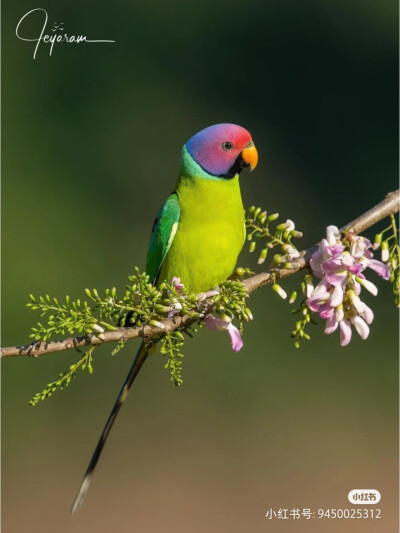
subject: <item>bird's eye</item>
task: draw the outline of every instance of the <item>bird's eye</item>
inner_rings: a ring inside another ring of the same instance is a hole
[[[221,146],[222,146],[223,150],[228,151],[233,149],[233,144],[231,142],[227,141],[225,142],[223,142]]]

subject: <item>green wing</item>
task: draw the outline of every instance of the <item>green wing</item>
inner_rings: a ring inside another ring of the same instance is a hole
[[[149,275],[152,282],[155,283],[163,262],[173,241],[178,227],[180,216],[180,208],[178,195],[174,193],[167,198],[164,204],[160,208],[154,223],[149,245],[146,264],[146,271]]]

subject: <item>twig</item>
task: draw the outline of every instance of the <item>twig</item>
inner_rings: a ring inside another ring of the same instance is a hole
[[[177,316],[162,320],[163,328],[150,326],[138,327],[121,327],[114,330],[104,332],[101,339],[94,335],[72,337],[56,341],[40,342],[17,346],[1,348],[0,357],[28,356],[37,357],[49,353],[58,352],[90,345],[98,345],[111,342],[125,341],[139,337],[144,338],[146,341],[177,329],[189,326],[197,320],[187,315],[181,317]],[[397,213],[400,207],[399,198],[399,190],[387,194],[381,202],[365,213],[343,227],[340,231],[345,232],[351,231],[357,234],[362,232],[388,216]],[[255,275],[243,280],[247,293],[250,294],[261,287],[272,282],[276,279],[289,276],[306,267],[316,247],[314,246],[301,253],[301,257],[295,261],[299,266],[294,269],[271,270]],[[204,314],[211,312],[214,305],[213,299],[205,300],[203,296],[198,302],[199,311]]]

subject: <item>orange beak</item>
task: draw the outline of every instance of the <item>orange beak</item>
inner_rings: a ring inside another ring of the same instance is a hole
[[[249,165],[250,167],[250,171],[253,171],[257,164],[258,160],[258,153],[256,147],[253,145],[249,147],[244,149],[241,154],[243,161]]]

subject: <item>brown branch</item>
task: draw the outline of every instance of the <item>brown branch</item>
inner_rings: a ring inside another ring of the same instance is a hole
[[[175,317],[162,320],[163,328],[150,326],[121,328],[104,332],[101,339],[94,335],[72,337],[56,341],[40,342],[17,346],[1,348],[0,357],[28,356],[37,357],[49,353],[57,352],[92,345],[98,345],[111,342],[126,341],[135,338],[140,337],[148,341],[167,332],[171,332],[177,329],[189,326],[198,319],[188,316]],[[356,234],[360,233],[390,215],[398,212],[400,207],[399,198],[399,190],[387,194],[384,200],[365,213],[343,227],[340,231],[345,232],[351,231]],[[299,267],[292,269],[281,269],[277,272],[272,270],[254,275],[244,280],[243,284],[248,294],[250,294],[261,287],[272,282],[276,278],[285,278],[306,267],[310,258],[315,251],[316,245],[301,253],[301,257],[296,261]],[[214,304],[212,298],[207,300],[202,295],[198,301],[199,312],[205,315],[212,311]]]

